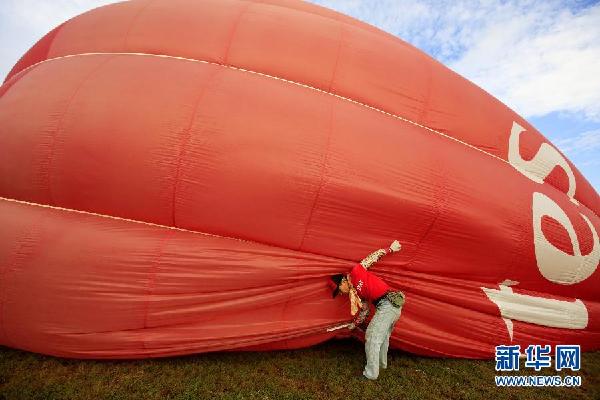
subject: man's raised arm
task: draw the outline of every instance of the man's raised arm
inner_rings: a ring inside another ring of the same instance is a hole
[[[385,255],[388,254],[399,251],[402,248],[398,240],[394,240],[388,249],[379,249],[370,254],[361,261],[360,263],[365,269],[369,268],[381,258]]]

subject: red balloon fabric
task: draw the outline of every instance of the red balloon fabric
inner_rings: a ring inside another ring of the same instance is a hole
[[[292,349],[359,334],[326,329],[350,320],[348,296],[331,297],[327,276],[345,272],[371,252],[399,239],[403,250],[378,261],[371,270],[407,297],[390,346],[424,356],[491,358],[499,344],[580,344],[585,351],[600,349],[599,195],[567,158],[525,120],[486,92],[400,39],[333,11],[296,0],[135,0],[98,8],[65,22],[41,39],[12,69],[0,91],[0,345],[74,358],[144,358],[214,351]]]

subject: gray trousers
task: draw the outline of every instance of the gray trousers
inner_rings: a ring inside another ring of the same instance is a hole
[[[387,368],[387,355],[390,337],[396,322],[399,318],[401,313],[401,308],[395,308],[388,299],[384,298],[380,302],[372,319],[367,329],[365,339],[366,365],[362,375],[372,380],[377,379],[380,367],[384,369]]]

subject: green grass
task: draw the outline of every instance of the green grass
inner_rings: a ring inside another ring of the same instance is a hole
[[[304,399],[480,399],[561,399],[600,399],[600,352],[582,354],[582,370],[558,375],[578,375],[582,377],[582,386],[578,388],[497,388],[494,383],[495,361],[444,359],[420,357],[390,349],[388,369],[382,371],[377,381],[362,380],[354,374],[363,370],[364,355],[363,344],[354,340],[337,340],[308,349],[257,353],[246,352],[214,353],[181,357],[133,361],[96,361],[63,359],[0,347],[0,399],[145,399]],[[556,371],[545,369],[538,373],[529,368],[508,375],[526,374],[555,375]]]

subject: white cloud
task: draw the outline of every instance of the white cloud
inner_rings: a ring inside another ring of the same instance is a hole
[[[583,1],[560,2],[556,0],[542,1],[522,0],[464,1],[427,1],[391,0],[369,1],[313,0],[317,3],[353,16],[400,37],[428,53],[489,92],[525,117],[541,116],[554,112],[580,113],[590,120],[600,121],[600,3],[586,7]]]
[[[581,133],[572,137],[555,140],[552,142],[566,154],[571,154],[575,156],[581,155],[583,153],[593,153],[600,152],[600,129],[596,129]],[[600,157],[596,160],[600,162]]]
[[[600,4],[576,13],[569,10],[546,7],[523,10],[517,7],[506,7],[479,31],[471,46],[457,59],[450,63],[450,67],[478,84],[526,117],[540,116],[555,112],[581,113],[587,118],[600,122]]]

